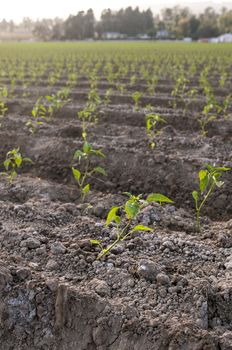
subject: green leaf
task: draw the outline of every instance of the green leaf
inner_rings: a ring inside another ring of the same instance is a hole
[[[83,152],[87,154],[89,154],[92,150],[92,145],[87,142],[84,142],[83,148]]]
[[[162,194],[157,193],[153,193],[149,195],[148,196],[146,200],[150,203],[152,202],[165,203],[174,203],[171,199]]]
[[[105,170],[103,170],[105,169],[99,166],[98,166],[94,168],[93,171],[101,174],[105,176],[107,176],[107,174]]]
[[[198,176],[199,174],[200,185],[200,189],[201,193],[203,193],[207,187],[209,183],[209,179],[208,172],[207,170],[200,170]]]
[[[74,178],[78,181],[79,181],[81,176],[81,172],[73,167],[72,166],[72,171]]]
[[[73,159],[78,159],[82,157],[83,156],[83,152],[80,150],[76,150],[74,154]]]
[[[231,168],[221,167],[214,167],[214,170],[217,171],[227,171],[231,170]]]
[[[128,219],[132,219],[139,213],[140,207],[139,203],[132,201],[134,200],[130,200],[125,203],[125,210],[128,217]]]
[[[8,170],[11,163],[11,160],[10,159],[6,159],[3,164],[4,164],[5,169]]]
[[[96,156],[104,158],[105,156],[102,152],[101,150],[93,150],[92,148],[91,153],[92,154]]]
[[[139,231],[152,231],[152,229],[146,226],[142,225],[136,225],[132,230],[132,232]]]
[[[110,222],[115,221],[115,219],[117,216],[117,212],[120,207],[119,206],[115,206],[113,207],[112,207],[107,216],[106,222],[106,226],[109,226]],[[117,218],[116,220],[118,220]]]
[[[88,194],[90,189],[90,185],[88,183],[83,189],[84,194]]]
[[[199,196],[197,191],[193,191],[192,194],[193,197],[196,203],[198,202]]]
[[[17,154],[14,159],[15,163],[18,168],[21,166],[23,160],[21,154]]]
[[[25,162],[28,162],[33,164],[33,162],[30,158],[26,157],[27,158],[23,158],[24,163]]]
[[[121,221],[121,217],[117,215],[116,215],[114,219],[115,223],[118,225],[119,225]]]
[[[94,245],[100,245],[100,241],[96,240],[90,240],[90,243]]]

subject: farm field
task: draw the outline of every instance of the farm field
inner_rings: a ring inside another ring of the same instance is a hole
[[[227,350],[232,349],[232,185],[232,44],[137,43],[91,43],[11,43],[0,44],[0,184],[0,350],[56,350]],[[203,202],[197,223],[193,190],[198,209]]]

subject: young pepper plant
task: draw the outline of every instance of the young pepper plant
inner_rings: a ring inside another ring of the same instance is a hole
[[[196,227],[199,232],[200,230],[200,217],[201,211],[203,207],[209,198],[213,191],[215,187],[221,188],[224,184],[225,183],[219,180],[223,173],[230,170],[230,168],[220,167],[215,167],[211,165],[206,165],[206,169],[204,169],[200,170],[198,174],[199,180],[199,191],[194,191],[192,192],[192,196],[195,202],[196,216]]]
[[[6,176],[7,180],[8,180],[9,184],[12,184],[15,177],[18,175],[17,170],[18,169],[22,167],[23,163],[28,162],[32,163],[32,159],[23,157],[21,153],[19,148],[16,149],[13,149],[9,151],[6,155],[6,158],[3,164],[5,169],[5,171],[1,173],[2,175]]]
[[[149,144],[152,150],[153,149],[154,149],[156,145],[155,141],[154,140],[161,132],[161,130],[158,130],[157,127],[159,123],[166,123],[165,119],[164,119],[157,114],[151,113],[150,113],[146,115],[146,132],[149,140]]]
[[[134,110],[137,111],[139,110],[139,103],[142,96],[142,93],[138,91],[137,91],[132,94],[132,98],[134,102]]]
[[[101,150],[95,150],[91,144],[86,141],[85,140],[82,150],[76,150],[73,157],[73,163],[77,160],[79,166],[83,165],[84,163],[84,169],[82,172],[74,166],[71,167],[73,176],[77,183],[80,192],[81,198],[81,202],[83,203],[90,190],[90,186],[89,182],[88,182],[91,177],[94,177],[94,174],[98,173],[102,175],[107,176],[106,172],[103,168],[99,166],[92,168],[91,167],[90,161],[90,157],[93,156],[104,158],[105,156],[102,152]]]
[[[0,87],[0,118],[5,116],[6,112],[8,111],[8,107],[6,105],[5,100],[7,99],[8,95],[8,91],[7,87],[3,86],[5,87]]]
[[[157,193],[153,193],[147,196],[146,200],[142,199],[142,195],[135,196],[130,193],[124,193],[130,197],[123,205],[119,206],[113,206],[110,210],[107,216],[106,223],[106,228],[113,222],[116,226],[116,238],[113,243],[104,248],[103,243],[98,240],[90,240],[91,244],[98,246],[101,250],[99,254],[97,259],[101,259],[111,251],[114,247],[137,231],[152,231],[152,229],[146,226],[140,224],[134,225],[132,224],[140,212],[142,208],[146,207],[150,203],[154,202],[163,203],[173,203],[173,201],[167,197],[161,194]]]

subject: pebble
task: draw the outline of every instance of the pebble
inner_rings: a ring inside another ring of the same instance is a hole
[[[40,247],[41,245],[40,241],[37,239],[30,237],[25,241],[25,246],[29,249],[35,249]]]
[[[111,290],[109,286],[105,281],[95,278],[89,283],[89,286],[93,288],[97,294],[101,296],[101,297],[110,296],[111,294]]]
[[[59,267],[58,263],[54,260],[53,259],[49,259],[46,265],[46,268],[51,271],[51,270],[55,270],[59,268]]]
[[[58,281],[54,279],[50,279],[46,281],[46,284],[49,289],[53,292],[57,291],[58,285]]]
[[[23,268],[21,268],[16,271],[16,274],[19,280],[22,281],[26,279],[31,276],[31,270],[29,268],[25,267]]]
[[[158,284],[163,285],[168,285],[170,284],[170,280],[168,276],[169,275],[167,275],[163,273],[159,273],[156,277],[156,280]]]
[[[157,275],[161,272],[162,268],[159,264],[155,263],[151,260],[142,260],[139,262],[138,271],[139,275],[147,280],[151,282],[155,281]]]
[[[60,242],[56,242],[52,244],[51,247],[51,253],[55,255],[62,254],[64,254],[66,251],[66,249],[64,245]]]

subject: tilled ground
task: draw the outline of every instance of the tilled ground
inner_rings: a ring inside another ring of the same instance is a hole
[[[170,105],[170,83],[163,81],[157,88],[158,93],[153,97],[144,95],[139,112],[134,111],[130,92],[121,96],[118,92],[112,96],[110,106],[100,105],[98,113],[98,123],[89,126],[90,142],[97,148],[101,148],[107,157],[99,162],[108,172],[107,179],[91,182],[90,209],[80,204],[78,191],[72,178],[70,165],[74,151],[81,147],[81,125],[75,114],[84,107],[87,95],[84,79],[78,88],[73,89],[72,102],[56,114],[51,122],[43,125],[35,135],[30,134],[25,124],[29,117],[36,95],[46,95],[48,91],[41,85],[32,90],[29,102],[20,97],[20,86],[16,92],[15,100],[9,104],[9,113],[2,121],[0,132],[2,154],[1,164],[7,151],[19,146],[22,154],[32,159],[34,163],[26,166],[11,186],[2,177],[0,185],[0,350],[53,349],[82,350],[195,350],[232,349],[232,254],[232,202],[231,171],[222,176],[226,184],[211,197],[202,214],[202,233],[196,233],[194,206],[191,193],[198,185],[197,172],[207,163],[232,167],[232,118],[218,120],[208,126],[208,137],[201,138],[195,114],[203,102],[201,98],[190,106],[190,111],[184,116],[180,101],[175,111]],[[135,234],[116,248],[103,260],[97,260],[98,249],[90,244],[90,239],[102,239],[106,245],[115,238],[114,226],[105,227],[105,218],[112,205],[122,204],[125,199],[124,191],[147,194],[154,192],[164,193],[175,201],[174,205],[160,206],[154,203],[143,209],[137,221],[154,229],[153,233]],[[152,103],[154,110],[167,120],[153,150],[149,148],[145,128],[145,113],[144,106]],[[221,98],[229,92],[218,88],[217,96]],[[110,87],[103,80],[100,84],[100,91]]]

